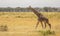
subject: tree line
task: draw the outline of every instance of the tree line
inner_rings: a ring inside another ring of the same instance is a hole
[[[0,12],[31,12],[31,11],[27,6],[26,8],[18,7],[14,8],[10,7],[0,7]],[[40,12],[60,12],[60,8],[58,8],[52,7],[54,8],[50,7],[45,7],[41,8],[35,7],[37,8],[33,8],[39,11]]]

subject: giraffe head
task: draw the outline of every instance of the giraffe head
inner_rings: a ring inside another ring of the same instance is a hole
[[[29,6],[29,10],[30,9],[33,7]]]
[[[31,6],[28,7],[31,8]]]

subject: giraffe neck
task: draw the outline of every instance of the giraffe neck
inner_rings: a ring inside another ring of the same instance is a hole
[[[42,14],[38,12],[38,11],[33,8],[31,8],[31,9],[36,16],[38,17],[42,16]]]

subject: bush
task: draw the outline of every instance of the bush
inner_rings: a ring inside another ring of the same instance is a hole
[[[7,25],[1,25],[0,27],[0,31],[8,31],[8,29]]]

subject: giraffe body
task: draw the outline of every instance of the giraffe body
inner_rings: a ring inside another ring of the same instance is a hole
[[[51,28],[51,24],[49,22],[48,17],[47,19],[44,15],[43,17],[43,14],[40,13],[36,10],[30,6],[29,8],[33,11],[34,15],[35,13],[38,18],[38,21],[36,25],[36,29],[38,26],[40,21],[43,28],[43,21],[46,29],[46,24],[48,24],[49,28]]]

